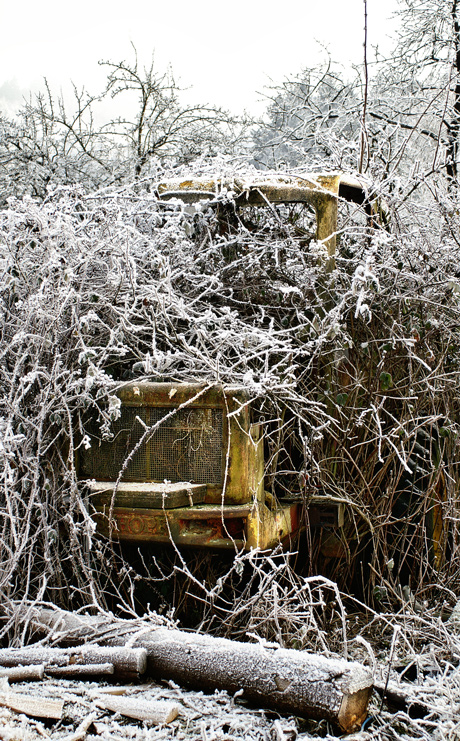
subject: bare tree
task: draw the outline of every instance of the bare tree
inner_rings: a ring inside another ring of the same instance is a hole
[[[404,0],[399,11],[401,20],[399,36],[391,58],[385,60],[377,54],[372,62],[366,60],[365,69],[357,68],[347,76],[330,62],[277,85],[268,91],[267,119],[257,130],[255,140],[255,160],[263,166],[300,165],[366,170],[375,180],[385,181],[387,193],[401,189],[401,178],[407,178],[407,193],[411,193],[428,179],[435,178],[437,184],[448,181],[450,190],[457,183],[460,151],[460,3],[456,0]],[[366,107],[366,159],[364,168],[358,167],[362,148],[360,120]]]
[[[329,61],[325,66],[303,71],[295,78],[274,86],[267,91],[267,119],[255,132],[254,158],[259,166],[277,167],[281,165],[296,166],[307,162],[324,167],[325,162],[337,168],[347,169],[354,167],[356,158],[356,141],[359,131],[358,115],[361,100],[356,92],[356,84],[345,80],[341,71]]]
[[[0,173],[3,196],[28,194],[40,198],[44,197],[48,186],[62,184],[80,184],[89,189],[118,180],[117,155],[112,144],[94,124],[94,110],[99,98],[73,88],[73,108],[66,105],[62,96],[55,98],[45,80],[45,90],[24,105],[15,121],[2,120],[3,134],[0,145]]]
[[[181,91],[170,70],[165,73],[156,72],[153,61],[149,68],[140,68],[136,53],[134,62],[104,63],[109,71],[105,88],[99,96],[74,87],[71,103],[53,94],[46,80],[44,90],[25,104],[15,121],[0,119],[0,197],[28,194],[42,199],[50,186],[80,184],[87,190],[123,182],[133,177],[155,176],[155,167],[162,167],[165,163],[178,164],[218,154],[233,154],[244,145],[248,124],[215,107],[202,105],[184,106],[180,98]],[[115,98],[120,115],[107,119],[108,101]]]
[[[244,126],[227,112],[213,106],[193,105],[184,107],[180,100],[180,90],[170,69],[164,73],[157,73],[153,60],[148,68],[140,69],[136,51],[133,64],[123,61],[117,63],[103,62],[110,70],[104,95],[109,95],[113,98],[126,98],[130,95],[136,99],[136,105],[128,106],[134,115],[118,117],[104,126],[103,132],[122,144],[126,151],[134,176],[138,177],[147,173],[150,160],[154,158],[171,158],[180,163],[187,163],[199,156],[233,152],[237,144],[241,143]],[[120,107],[127,108],[122,102]]]
[[[451,182],[456,182],[458,178],[458,166],[460,139],[460,5],[457,0],[404,0],[399,13],[401,21],[399,36],[395,57],[401,76],[416,82],[418,89],[418,103],[410,113],[414,127],[417,115],[422,116],[426,126],[426,135],[433,140],[435,136],[437,141],[436,154],[439,158],[443,153],[446,173]]]

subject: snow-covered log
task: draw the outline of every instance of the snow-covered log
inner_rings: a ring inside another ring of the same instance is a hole
[[[0,679],[7,679],[10,684],[14,682],[35,681],[43,680],[44,674],[44,665],[40,664],[35,664],[37,665],[23,666],[23,665],[0,669]]]
[[[339,659],[329,659],[302,651],[275,648],[262,644],[244,643],[176,630],[160,628],[149,634],[141,636],[138,641],[148,651],[148,673],[154,677],[168,678],[192,687],[210,691],[221,688],[231,693],[242,692],[242,697],[266,707],[283,712],[313,718],[327,718],[349,732],[358,728],[365,719],[373,682],[371,674],[360,664]]]
[[[35,664],[44,665],[46,673],[56,676],[78,676],[82,674],[95,674],[90,665],[96,665],[98,675],[110,674],[118,679],[133,680],[145,673],[147,665],[147,653],[144,648],[103,647],[89,645],[70,649],[38,647],[40,648],[31,647],[20,649],[0,649],[0,667],[6,667],[27,666]]]
[[[71,664],[64,666],[46,666],[46,674],[58,678],[74,679],[79,678],[87,678],[92,677],[99,678],[108,675],[115,675],[114,664],[107,662],[103,663],[83,664]],[[134,673],[131,678],[138,678]]]
[[[97,640],[99,644],[141,646],[147,653],[146,673],[153,678],[171,679],[183,685],[212,692],[217,689],[233,693],[241,693],[242,697],[261,706],[282,712],[312,718],[326,718],[340,726],[344,730],[350,732],[359,728],[366,716],[368,703],[373,687],[372,674],[360,664],[339,659],[332,659],[298,650],[284,649],[265,644],[250,644],[167,628],[134,621],[122,621],[89,617],[58,611],[34,609],[34,627],[52,628],[54,641],[59,639],[58,630],[63,642],[74,639],[78,635]]]

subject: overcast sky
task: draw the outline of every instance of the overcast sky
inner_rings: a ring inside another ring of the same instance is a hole
[[[287,0],[269,3],[261,0],[147,0],[79,0],[71,3],[60,0],[0,0],[0,108],[10,112],[30,90],[40,89],[46,76],[54,90],[65,89],[70,80],[92,92],[99,92],[107,74],[98,65],[99,60],[121,61],[133,59],[131,42],[136,46],[141,62],[148,66],[153,51],[160,71],[170,64],[182,86],[194,88],[188,100],[221,105],[237,113],[245,109],[254,112],[261,112],[260,94],[271,79],[278,82],[327,56],[324,46],[334,60],[344,64],[361,63],[363,54],[364,0]],[[387,53],[396,22],[389,20],[397,5],[397,0],[368,0],[368,29],[369,47],[377,45]]]

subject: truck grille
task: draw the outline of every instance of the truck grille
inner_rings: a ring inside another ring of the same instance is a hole
[[[178,410],[163,423],[132,457],[122,477],[123,481],[189,482],[218,485],[222,483],[223,467],[222,453],[223,445],[223,412],[219,408],[193,408]],[[110,442],[101,440],[95,435],[91,436],[91,448],[87,450],[80,449],[80,477],[113,482],[118,478],[123,463],[144,434],[145,426],[150,427],[159,422],[171,412],[171,408],[122,406],[121,417],[112,423],[113,438]]]

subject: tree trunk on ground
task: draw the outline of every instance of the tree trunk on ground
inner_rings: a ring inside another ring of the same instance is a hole
[[[361,726],[367,714],[367,705],[372,689],[372,678],[369,672],[357,663],[328,659],[301,651],[267,647],[174,630],[159,628],[137,640],[148,652],[147,670],[151,677],[172,679],[178,683],[213,692],[216,688],[225,690],[231,694],[243,690],[243,697],[257,704],[282,712],[313,718],[326,718],[338,724],[346,731],[355,730]]]
[[[301,651],[244,643],[155,626],[144,621],[128,621],[79,615],[58,611],[34,608],[32,621],[35,628],[52,630],[54,641],[60,640],[64,643],[85,637],[112,647],[126,645],[141,647],[147,652],[147,674],[156,679],[171,679],[182,685],[212,692],[217,689],[224,690],[232,694],[242,690],[242,697],[261,706],[274,710],[310,718],[327,719],[337,724],[344,730],[350,732],[359,728],[366,717],[369,698],[372,692],[373,680],[370,672],[360,664],[339,659],[331,659]],[[20,649],[24,654],[33,649]],[[0,650],[0,666],[4,652]]]
[[[44,665],[37,664],[30,666],[23,666],[23,665],[7,668],[0,668],[0,679],[6,678],[10,684],[14,682],[35,681],[39,681],[43,679],[44,675]]]
[[[115,678],[132,681],[138,679],[140,675],[145,674],[147,666],[147,653],[143,648],[105,647],[87,645],[70,649],[38,647],[40,648],[30,647],[22,649],[0,649],[0,667],[28,666],[33,664],[44,665],[46,673],[55,676],[76,676],[94,674],[94,665],[97,665],[99,675],[110,674]]]

